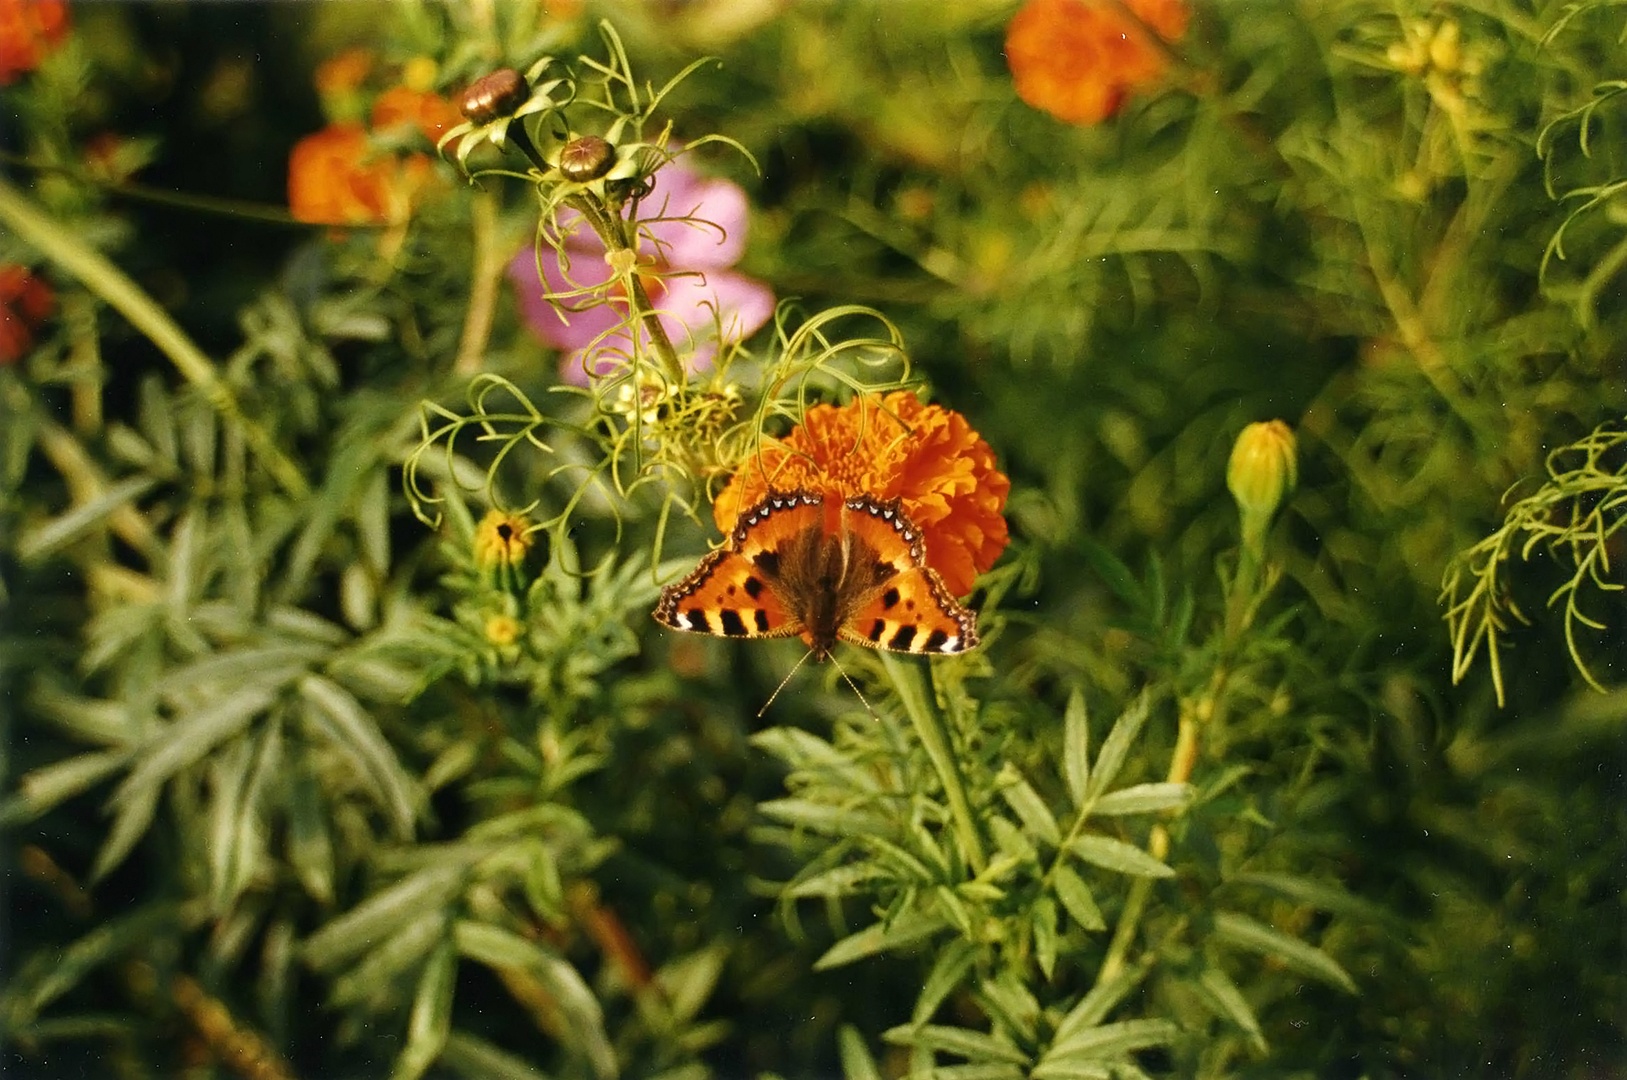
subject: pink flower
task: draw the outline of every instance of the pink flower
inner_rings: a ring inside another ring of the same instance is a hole
[[[708,369],[722,341],[739,341],[764,325],[773,313],[776,298],[768,285],[731,269],[744,251],[748,204],[745,191],[728,180],[704,177],[673,161],[655,174],[653,192],[640,202],[640,277],[669,338],[692,371]],[[604,287],[613,278],[601,240],[573,210],[559,213],[564,252],[562,256],[545,247],[539,255],[530,246],[519,252],[508,267],[525,323],[542,342],[567,353],[562,362],[563,379],[584,386],[589,375],[605,376],[627,365],[632,353],[632,340],[625,325],[627,306],[616,286],[606,293],[584,293],[583,289]],[[544,297],[548,293],[569,295],[566,311]]]

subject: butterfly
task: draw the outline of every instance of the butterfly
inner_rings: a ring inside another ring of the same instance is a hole
[[[688,576],[663,590],[653,618],[671,629],[742,638],[802,637],[816,660],[826,660],[838,640],[876,649],[917,654],[958,654],[979,645],[975,615],[951,595],[935,571],[925,565],[923,535],[894,500],[880,501],[866,495],[845,499],[838,532],[827,533],[823,495],[800,490],[772,493],[740,516],[726,547],[710,552]]]

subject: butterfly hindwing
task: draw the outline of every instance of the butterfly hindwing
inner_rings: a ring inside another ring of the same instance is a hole
[[[755,638],[790,636],[804,631],[803,619],[786,606],[780,574],[780,550],[798,542],[811,530],[820,530],[823,518],[822,498],[813,494],[795,492],[771,495],[741,515],[727,547],[708,554],[687,578],[663,589],[654,617],[669,628],[730,637]]]
[[[975,615],[953,597],[936,573],[925,565],[924,543],[921,532],[907,517],[896,500],[884,502],[864,497],[847,500],[845,526],[853,537],[853,549],[872,553],[878,564],[875,574],[880,583],[864,595],[842,622],[837,635],[844,641],[879,649],[920,654],[956,654],[975,648],[979,642]]]

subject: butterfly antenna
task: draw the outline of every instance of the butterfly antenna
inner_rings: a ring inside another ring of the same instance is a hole
[[[840,674],[859,699],[870,716],[879,723],[880,719],[856,683],[849,675],[833,654],[831,660]]]
[[[813,650],[809,649],[798,661],[773,692],[757,714],[757,719],[761,719],[768,709],[777,698],[780,693],[796,674],[807,660],[813,655]]]

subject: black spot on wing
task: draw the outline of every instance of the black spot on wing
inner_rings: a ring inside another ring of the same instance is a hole
[[[746,592],[752,599],[756,599],[760,595],[763,590],[764,586],[762,581],[755,577],[747,577],[744,582],[743,586]]]
[[[766,610],[759,608],[754,611],[754,621],[758,633],[767,633],[769,629],[769,619]]]
[[[923,646],[925,652],[941,652],[950,637],[940,628],[936,628],[930,632]]]
[[[909,651],[917,632],[916,627],[911,624],[903,624],[888,642],[889,648],[900,651]]]
[[[730,636],[744,636],[747,632],[739,611],[735,609],[722,609],[719,614],[722,632]]]
[[[752,561],[760,572],[770,577],[778,577],[780,566],[780,558],[777,550],[766,550],[757,554]]]
[[[890,610],[898,604],[901,598],[900,591],[895,587],[891,587],[886,590],[881,599],[884,609]]]
[[[874,622],[867,636],[870,641],[875,642],[879,642],[886,628],[887,624],[885,620],[877,618]]]
[[[692,608],[680,614],[680,621],[687,623],[689,629],[697,631],[706,632],[710,629],[708,617],[704,609],[700,608]]]

